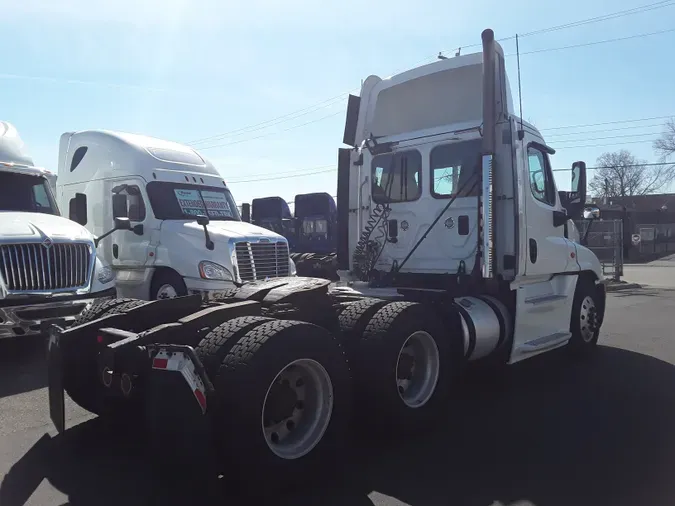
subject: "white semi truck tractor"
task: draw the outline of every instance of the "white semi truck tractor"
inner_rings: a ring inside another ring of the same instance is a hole
[[[289,255],[288,241],[280,235],[241,220],[234,198],[215,166],[190,146],[142,135],[104,130],[85,130],[61,135],[59,153],[58,201],[65,207],[74,198],[83,199],[88,212],[80,216],[74,213],[69,216],[96,235],[110,228],[116,218],[129,218],[133,233],[116,234],[102,240],[98,253],[115,271],[118,296],[149,300],[197,294],[207,299],[244,282],[295,275],[295,266]]]
[[[120,301],[116,307],[91,308],[80,325],[67,330],[51,327],[50,364],[55,364],[50,379],[51,416],[60,432],[64,430],[63,390],[79,404],[113,422],[130,423],[150,441],[160,433],[159,446],[170,453],[163,461],[192,466],[197,461],[170,455],[183,437],[191,448],[211,449],[227,481],[258,493],[306,484],[311,473],[329,474],[342,460],[353,429],[392,433],[418,433],[448,412],[458,375],[472,362],[498,368],[557,349],[572,356],[595,350],[606,306],[599,259],[588,249],[568,237],[567,219],[580,215],[586,196],[586,164],[575,162],[572,192],[557,192],[550,164],[554,152],[537,129],[514,114],[502,51],[491,30],[485,30],[482,52],[442,60],[384,79],[372,75],[363,82],[360,97],[350,97],[342,149],[338,158],[338,254],[340,282],[300,277],[254,281],[235,288],[208,305],[196,296],[154,301]],[[75,378],[67,363],[84,372]]]
[[[96,238],[83,227],[61,216],[52,192],[52,182],[56,178],[52,172],[34,165],[15,127],[8,122],[0,121],[0,339],[41,334],[45,325],[58,319],[63,324],[70,324],[95,300],[116,297],[112,270],[96,257]]]

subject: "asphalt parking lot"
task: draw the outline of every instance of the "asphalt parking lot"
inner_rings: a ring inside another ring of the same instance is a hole
[[[296,496],[279,498],[273,504],[313,505],[386,506],[401,505],[526,506],[636,505],[655,506],[675,504],[675,389],[675,288],[643,288],[609,294],[607,316],[596,357],[572,363],[564,354],[554,353],[514,366],[502,381],[492,382],[476,377],[466,378],[459,397],[451,404],[436,430],[412,438],[381,444],[362,441],[346,475],[327,479],[325,483],[311,481]],[[224,493],[215,478],[194,476],[170,480],[147,463],[141,446],[106,436],[97,419],[68,404],[70,430],[56,438],[48,414],[43,341],[33,340],[0,343],[0,506],[117,505],[242,505]],[[176,462],[176,470],[193,467],[189,462]]]

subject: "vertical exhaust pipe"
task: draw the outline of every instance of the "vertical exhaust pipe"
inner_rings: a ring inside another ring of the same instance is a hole
[[[495,93],[496,81],[494,34],[492,29],[487,29],[482,32],[483,60],[483,149],[484,154],[495,154],[496,120],[496,97]]]
[[[480,224],[479,244],[482,278],[489,279],[495,277],[494,266],[494,211],[493,176],[496,148],[496,108],[497,104],[496,87],[496,63],[494,33],[490,28],[482,31],[483,61],[483,128],[481,169]]]

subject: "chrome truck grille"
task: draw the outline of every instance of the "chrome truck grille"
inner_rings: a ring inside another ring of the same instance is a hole
[[[263,280],[267,278],[283,277],[289,275],[289,252],[287,243],[283,242],[236,242],[235,248],[239,274],[241,281],[248,281]]]
[[[83,288],[88,286],[91,269],[91,254],[90,245],[86,243],[51,243],[48,247],[43,243],[25,243],[21,244],[0,244],[0,273],[7,289],[12,292],[55,291]]]

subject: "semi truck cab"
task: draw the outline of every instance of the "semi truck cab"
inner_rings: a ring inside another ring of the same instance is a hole
[[[239,283],[263,279],[293,275],[295,268],[289,256],[287,240],[280,235],[242,221],[230,190],[214,166],[192,148],[176,143],[140,135],[102,130],[63,133],[61,137],[59,155],[58,200],[64,206],[69,207],[75,198],[85,199],[87,212],[82,216],[71,212],[71,218],[97,234],[110,227],[116,217],[129,217],[133,231],[105,238],[101,243],[101,253],[115,270],[118,296],[152,300],[194,294],[209,298]]]
[[[335,235],[337,211],[335,201],[330,194],[323,192],[296,195],[294,201],[294,210],[297,234],[296,233],[297,251],[315,253],[327,255],[335,252],[336,244]]]
[[[23,150],[23,143],[14,126],[6,122],[0,122],[0,339],[40,334],[45,324],[59,319],[69,324],[96,299],[115,297],[114,278],[111,268],[96,256],[95,237],[83,227],[61,216],[52,191],[53,172],[34,166],[31,157]]]
[[[570,337],[570,317],[577,287],[591,285],[603,293],[601,266],[596,256],[580,243],[568,220],[580,217],[586,196],[586,165],[579,161],[571,167],[571,192],[558,192],[551,167],[555,151],[536,128],[515,114],[501,46],[495,41],[484,42],[484,52],[444,59],[385,79],[372,75],[363,82],[360,97],[350,96],[343,141],[353,148],[340,151],[338,261],[342,282],[363,291],[377,289],[378,296],[405,288],[446,291],[459,297],[478,292],[512,300],[515,324],[511,358],[513,362],[566,343]]]

